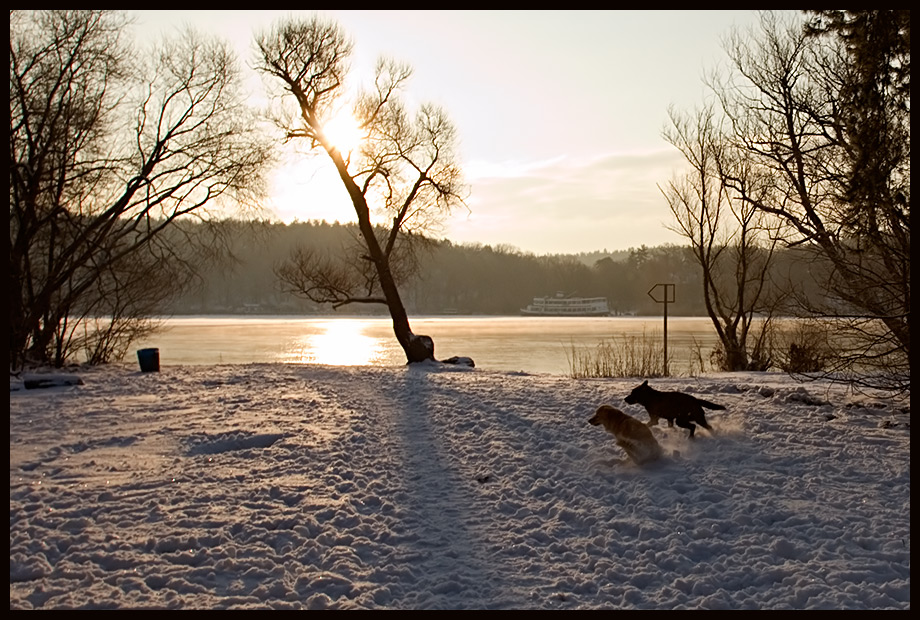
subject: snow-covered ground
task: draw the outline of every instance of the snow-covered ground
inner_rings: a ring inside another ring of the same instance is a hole
[[[818,383],[802,384],[776,374],[739,374],[651,380],[653,387],[691,392],[728,408],[706,413],[716,432],[688,440],[686,430],[661,425],[653,430],[671,457],[643,468],[628,462],[612,436],[586,422],[599,404],[609,403],[646,422],[645,410],[622,401],[638,380],[584,380],[447,366],[357,367],[252,364],[213,366],[168,366],[149,374],[123,364],[74,372],[82,384],[24,390],[22,378],[10,378],[10,608],[126,608],[675,609],[910,609],[910,403],[847,394]]]

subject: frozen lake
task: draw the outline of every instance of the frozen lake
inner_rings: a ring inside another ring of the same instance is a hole
[[[342,317],[234,316],[198,316],[166,319],[162,331],[134,344],[128,360],[135,356],[134,349],[158,347],[161,365],[198,365],[261,362],[342,365],[404,365],[405,357],[394,337],[390,318]],[[569,375],[572,348],[595,347],[600,342],[623,342],[623,338],[645,339],[663,346],[663,319],[659,317],[596,317],[592,318],[493,316],[440,316],[409,318],[413,332],[434,338],[436,358],[442,359],[454,356],[471,357],[480,369]],[[705,358],[717,340],[708,317],[668,317],[668,344],[671,374],[686,374],[694,348],[702,348]]]

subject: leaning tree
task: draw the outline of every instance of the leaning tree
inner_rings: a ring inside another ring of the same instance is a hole
[[[385,304],[390,314],[395,335],[410,363],[434,358],[433,342],[429,337],[413,334],[397,285],[411,271],[419,241],[453,208],[463,204],[464,188],[455,150],[456,132],[442,108],[424,104],[413,114],[399,95],[412,71],[404,64],[383,60],[377,63],[374,85],[349,99],[345,84],[352,45],[338,25],[315,18],[305,19],[287,18],[257,37],[257,66],[276,90],[274,119],[288,141],[295,141],[328,156],[354,208],[360,233],[357,250],[348,257],[323,256],[309,250],[298,250],[276,273],[289,289],[319,303],[330,303],[335,307],[359,303]],[[330,136],[330,124],[348,109],[362,131],[363,139],[353,151],[343,152]]]

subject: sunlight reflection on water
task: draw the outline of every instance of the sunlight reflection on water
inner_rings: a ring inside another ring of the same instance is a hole
[[[375,364],[379,362],[384,349],[380,346],[380,339],[366,334],[369,326],[367,322],[359,320],[349,321],[330,319],[317,324],[318,332],[305,334],[296,341],[290,351],[279,360],[288,363],[310,363],[347,366]]]

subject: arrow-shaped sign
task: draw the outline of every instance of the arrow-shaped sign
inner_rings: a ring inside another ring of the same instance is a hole
[[[666,284],[660,283],[655,285],[648,291],[648,295],[656,302],[666,304],[675,302],[675,284]]]

